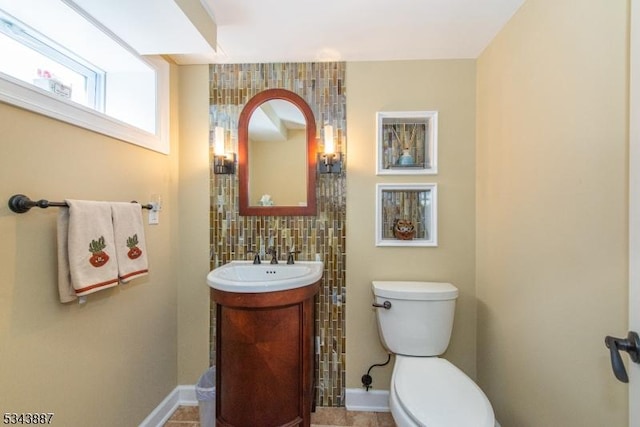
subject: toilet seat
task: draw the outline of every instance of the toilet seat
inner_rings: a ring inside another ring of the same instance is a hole
[[[446,360],[436,357],[412,357],[396,355],[391,388],[392,414],[394,409],[400,409],[405,414],[393,414],[395,418],[410,418],[417,426],[438,427],[494,427],[495,421],[493,410],[487,397],[475,383],[459,369]]]

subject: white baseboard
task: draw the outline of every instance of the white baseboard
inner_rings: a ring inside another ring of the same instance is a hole
[[[147,417],[138,427],[162,427],[179,406],[198,406],[195,390],[195,385],[182,385],[175,388]],[[366,391],[362,389],[346,389],[345,394],[345,405],[348,411],[383,412],[389,412],[388,400],[389,392],[384,390],[376,390]]]
[[[345,389],[345,405],[348,411],[389,412],[389,391],[385,390],[376,390],[366,391],[363,389],[358,388],[356,389]]]
[[[179,406],[198,406],[195,390],[195,385],[182,385],[176,387],[149,415],[138,427],[162,427]],[[345,405],[347,410],[352,411],[379,412],[389,412],[389,391],[383,390],[375,390],[367,391],[359,389],[345,389]],[[496,419],[496,427],[500,427],[500,425]]]
[[[161,427],[171,416],[179,406],[197,406],[198,404],[195,391],[195,385],[182,385],[176,387],[143,421],[138,427]]]

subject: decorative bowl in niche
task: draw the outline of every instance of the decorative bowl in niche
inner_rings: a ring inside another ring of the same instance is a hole
[[[221,291],[241,293],[260,293],[280,291],[298,288],[313,284],[322,277],[323,269],[323,261],[296,261],[294,265],[283,262],[276,264],[271,264],[267,262],[260,264],[255,264],[251,261],[232,261],[211,271],[207,276],[207,282],[210,287]]]

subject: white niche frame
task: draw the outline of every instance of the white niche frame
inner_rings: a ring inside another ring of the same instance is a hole
[[[377,134],[377,144],[376,175],[434,175],[438,173],[438,111],[400,111],[396,112],[376,112]],[[413,163],[400,164],[400,158],[406,148],[413,159]]]
[[[375,245],[380,247],[397,246],[420,247],[438,247],[437,218],[437,183],[410,183],[408,184],[376,184],[376,200]],[[415,228],[415,236],[407,240],[396,237],[394,231],[394,224],[397,219],[411,221]]]

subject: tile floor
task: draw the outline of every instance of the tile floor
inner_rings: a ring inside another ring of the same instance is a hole
[[[395,427],[395,424],[390,413],[362,412],[347,411],[343,408],[316,407],[316,413],[312,413],[311,423],[312,427],[342,427],[346,426],[361,427]],[[163,427],[200,427],[199,421],[199,410],[197,406],[180,406]]]
[[[180,406],[178,408],[164,425],[164,427],[200,427],[199,418],[199,410],[198,406]]]

